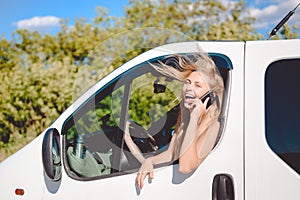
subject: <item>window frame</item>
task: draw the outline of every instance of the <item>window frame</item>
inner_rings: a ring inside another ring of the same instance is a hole
[[[128,108],[130,96],[130,91],[132,80],[141,74],[135,74],[134,76],[130,76],[130,80],[127,75],[132,74],[133,71],[137,71],[142,70],[144,74],[153,70],[153,68],[148,70],[143,70],[144,66],[154,62],[163,59],[168,55],[153,58],[134,66],[131,68],[119,74],[119,75],[102,87],[92,95],[81,105],[67,118],[63,124],[62,129],[62,134],[63,138],[62,142],[63,146],[62,150],[63,164],[67,175],[73,179],[83,181],[98,180],[111,177],[118,176],[138,171],[138,169],[134,169],[126,171],[119,171],[121,168],[122,154],[124,150],[124,146],[123,131],[125,126],[125,122],[128,115]],[[74,118],[77,119],[85,114],[88,109],[92,106],[94,102],[99,102],[103,96],[105,97],[112,93],[116,87],[121,87],[121,85],[125,85],[123,101],[120,116],[120,121],[118,125],[120,128],[117,134],[117,138],[116,143],[120,148],[114,156],[112,162],[116,163],[118,169],[114,171],[110,174],[91,177],[84,177],[74,176],[69,166],[68,161],[66,150],[67,146],[67,131],[71,126],[74,122]],[[225,86],[223,99],[222,106],[222,111],[220,117],[221,126],[219,130],[219,135],[216,142],[215,147],[219,143],[224,132],[226,123],[230,89],[231,81],[231,71],[233,68],[231,61],[226,55],[218,53],[207,53],[211,56],[220,72]],[[162,164],[154,167],[157,168],[178,163],[178,161],[174,161]],[[194,54],[197,52],[191,52],[189,53],[182,53],[186,55]],[[224,75],[226,79],[224,81]],[[104,91],[105,96],[103,94]]]

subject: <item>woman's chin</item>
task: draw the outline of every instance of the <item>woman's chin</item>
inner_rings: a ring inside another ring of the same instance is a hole
[[[184,102],[184,104],[183,104],[186,109],[191,110],[192,108],[192,106],[193,104],[189,102]]]

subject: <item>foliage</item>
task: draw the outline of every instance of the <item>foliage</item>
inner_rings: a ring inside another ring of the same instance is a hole
[[[232,3],[226,3],[220,0],[188,1],[175,1],[131,0],[126,8],[124,17],[118,17],[110,16],[107,9],[100,7],[96,9],[97,14],[93,23],[89,23],[83,18],[77,19],[74,26],[70,28],[67,20],[61,20],[61,30],[55,35],[41,35],[38,31],[18,30],[13,33],[11,42],[5,39],[0,39],[0,77],[1,81],[0,94],[0,161],[33,139],[49,126],[80,94],[106,74],[130,59],[143,52],[156,46],[176,41],[197,40],[254,40],[262,38],[251,25],[257,20],[249,16],[244,1]],[[281,33],[281,38],[296,38],[297,26],[292,30],[286,25]],[[124,33],[121,39],[119,33]]]
[[[284,24],[280,31],[279,30],[279,34],[275,35],[272,39],[294,39],[298,38],[298,32],[299,28],[297,26],[293,26],[291,29],[288,25],[289,24]]]

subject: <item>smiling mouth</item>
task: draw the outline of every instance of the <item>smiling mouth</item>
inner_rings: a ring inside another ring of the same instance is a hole
[[[186,94],[184,97],[184,98],[186,101],[190,101],[196,99],[196,97],[195,96],[190,94]]]
[[[195,96],[190,94],[186,94],[185,97],[186,101],[187,100],[191,99],[192,100],[196,98]]]

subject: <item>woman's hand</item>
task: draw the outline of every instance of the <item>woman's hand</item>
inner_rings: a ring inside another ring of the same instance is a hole
[[[209,98],[206,98],[204,102],[204,103],[199,99],[195,99],[191,107],[190,114],[191,112],[191,117],[195,117],[195,119],[197,119],[206,111],[206,107],[209,100]]]
[[[149,158],[145,160],[142,164],[138,172],[136,179],[136,184],[138,185],[139,189],[142,189],[144,184],[144,179],[145,179],[147,175],[149,179],[149,183],[154,178],[153,169],[152,159],[150,158]]]

